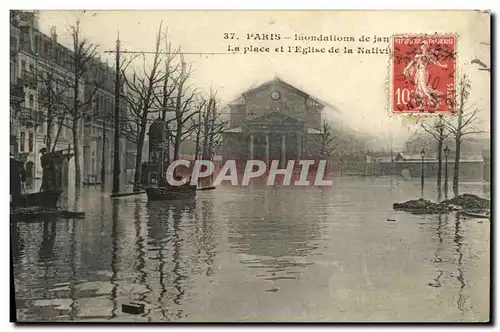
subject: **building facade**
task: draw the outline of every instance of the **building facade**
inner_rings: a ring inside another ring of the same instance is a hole
[[[42,176],[39,151],[42,147],[46,147],[49,131],[54,145],[49,148],[53,150],[72,149],[73,141],[73,136],[69,127],[69,118],[59,118],[54,110],[51,121],[48,121],[48,105],[44,99],[44,85],[48,83],[43,79],[46,73],[50,72],[56,83],[63,86],[62,82],[72,79],[71,68],[71,52],[66,48],[57,42],[57,34],[53,28],[49,37],[38,30],[38,20],[36,12],[14,11],[11,14],[11,79],[11,151],[15,155],[24,157],[28,178],[28,189],[37,189],[38,185],[36,180],[40,180]],[[74,171],[74,163],[70,162],[63,167],[63,178],[65,182],[73,181]],[[77,141],[81,142],[83,135],[83,129],[77,133]],[[66,97],[71,98],[71,91],[68,89]],[[79,98],[83,97],[84,82],[82,82],[82,94]],[[84,160],[81,155],[80,161]]]
[[[321,133],[322,118],[320,114],[325,105],[308,94],[277,78],[245,92],[241,97],[229,105],[230,111],[229,129],[225,133],[225,151],[226,157],[240,160],[255,159],[266,161],[279,160],[281,165],[285,164],[287,160],[294,160],[315,155],[317,151],[316,141],[312,139],[312,135]]]
[[[39,29],[37,13],[25,11],[11,11],[10,28],[10,124],[11,133],[10,146],[11,153],[18,157],[23,156],[29,180],[35,184],[27,188],[38,189],[42,173],[39,151],[44,146],[51,150],[74,149],[74,142],[71,121],[71,117],[67,116],[74,91],[69,82],[74,81],[74,59],[73,52],[59,42],[56,29],[52,28],[49,35],[42,33]],[[113,146],[114,128],[113,123],[114,105],[114,85],[115,73],[107,64],[95,59],[88,67],[83,78],[79,83],[79,100],[88,110],[88,116],[78,118],[77,142],[79,149],[79,160],[82,183],[101,181],[102,174],[111,174],[113,167]],[[63,178],[67,183],[74,184],[75,171],[73,159],[63,169]],[[126,141],[123,137],[120,141],[120,154],[122,171],[125,165]],[[126,115],[126,108],[123,102],[121,107],[122,114]],[[87,104],[90,96],[93,102]]]
[[[90,184],[106,182],[112,178],[114,163],[114,125],[115,103],[115,85],[116,71],[105,63],[104,63],[95,58],[90,65],[89,70],[85,73],[86,79],[86,100],[92,100],[92,109],[84,120],[84,129],[83,152],[84,157],[83,172],[83,181]],[[127,145],[130,145],[126,138],[121,136],[119,145],[120,167],[123,173],[127,171]],[[120,121],[123,126],[123,120],[127,118],[127,106],[125,100],[120,99]],[[124,93],[122,85],[122,95]]]

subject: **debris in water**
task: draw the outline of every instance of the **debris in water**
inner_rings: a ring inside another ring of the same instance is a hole
[[[409,212],[416,214],[434,214],[453,211],[453,207],[448,204],[444,204],[442,203],[438,204],[422,198],[416,200],[410,200],[406,202],[400,203],[393,203],[393,209],[398,210]]]
[[[141,303],[134,302],[130,302],[127,304],[122,304],[122,312],[130,314],[138,315],[139,314],[143,314],[145,310],[145,305]]]
[[[485,210],[490,210],[490,200],[479,197],[475,195],[469,194],[463,194],[448,200],[443,201],[441,204],[454,205],[459,206],[466,210],[471,212]]]

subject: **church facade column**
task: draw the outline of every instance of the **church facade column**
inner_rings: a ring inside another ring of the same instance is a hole
[[[286,165],[286,135],[283,134],[281,137],[281,161],[282,167],[285,167]]]
[[[270,141],[269,133],[266,133],[265,136],[265,149],[266,165],[270,164],[269,163],[269,161]]]
[[[250,134],[249,150],[250,152],[250,160],[253,160],[254,158],[254,134]]]
[[[297,135],[296,137],[297,141],[297,159],[300,159],[302,157],[303,147],[303,139],[302,135],[298,134]]]

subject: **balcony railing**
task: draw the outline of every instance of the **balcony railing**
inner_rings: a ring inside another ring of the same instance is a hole
[[[10,87],[10,101],[14,103],[20,103],[24,101],[25,99],[25,97],[24,86],[20,84],[11,84]]]
[[[21,107],[19,119],[21,125],[26,126],[30,126],[37,127],[43,123],[45,121],[44,112],[42,111],[37,110],[24,107]]]
[[[36,74],[26,70],[23,70],[22,73],[20,81],[22,81],[22,84],[32,89],[36,89],[37,85],[37,79]]]

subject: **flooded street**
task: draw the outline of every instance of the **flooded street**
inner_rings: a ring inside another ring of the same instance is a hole
[[[87,212],[86,219],[48,222],[19,223],[12,226],[17,315],[19,321],[229,321],[324,321],[335,322],[358,321],[487,321],[489,313],[490,220],[458,217],[456,213],[438,216],[420,216],[392,210],[392,203],[420,197],[420,181],[386,177],[372,178],[345,177],[335,178],[333,187],[322,188],[249,186],[243,187],[222,186],[213,191],[199,192],[195,200],[182,203],[148,202],[145,195],[112,199],[98,187],[83,188],[77,196],[69,198],[69,208]],[[490,185],[472,183],[463,185],[459,190],[489,198]],[[132,301],[146,303],[146,312],[142,315],[129,315],[121,311],[121,305]],[[436,200],[433,180],[426,183],[426,198]]]

